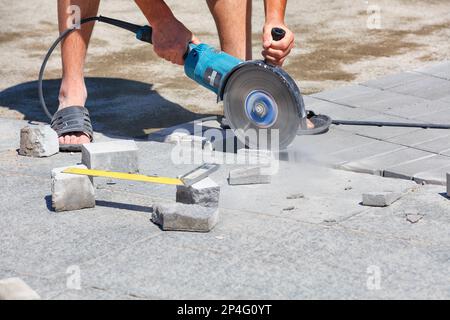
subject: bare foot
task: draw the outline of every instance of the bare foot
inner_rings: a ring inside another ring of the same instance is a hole
[[[307,128],[310,129],[314,129],[315,127],[315,126],[308,118],[307,121]]]
[[[59,100],[60,104],[58,110],[68,107],[73,106],[84,106],[87,98],[87,91],[85,86],[84,81],[75,81],[71,79],[67,81],[63,80],[61,87],[59,96]],[[81,144],[90,143],[90,137],[86,134],[82,132],[70,132],[72,133],[67,133],[59,137],[59,144]]]

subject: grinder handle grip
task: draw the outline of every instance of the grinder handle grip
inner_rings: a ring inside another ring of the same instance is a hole
[[[271,34],[274,41],[278,41],[282,40],[285,36],[286,35],[286,31],[283,29],[278,27],[274,27],[273,29],[272,27]]]
[[[285,36],[286,35],[286,31],[283,29],[278,27],[274,27],[273,29],[272,27],[271,33],[273,41],[278,41],[282,40]],[[271,65],[266,59],[265,63]]]

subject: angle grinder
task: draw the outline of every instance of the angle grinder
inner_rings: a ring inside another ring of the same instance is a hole
[[[301,93],[294,80],[282,69],[259,60],[249,61],[243,61],[203,43],[197,45],[190,43],[186,51],[184,69],[187,76],[206,88],[217,94],[217,102],[223,100],[225,116],[238,139],[252,148],[258,148],[260,144],[260,131],[265,130],[265,142],[270,149],[270,143],[273,139],[272,132],[277,131],[276,137],[279,148],[283,149],[290,145],[296,136],[299,130],[306,129],[307,114]],[[133,32],[137,39],[152,44],[152,28],[148,26],[142,26],[123,21],[102,16],[82,19],[81,24],[94,21],[98,21],[119,27]],[[76,30],[76,26],[63,32],[53,44],[47,54],[42,65],[39,76],[39,95],[41,104],[46,114],[51,118],[52,114],[48,110],[43,95],[42,82],[46,65],[53,51],[60,42],[72,32]],[[279,28],[273,28],[272,33],[274,41],[280,41],[285,35],[285,31]],[[252,130],[259,139],[248,139]]]

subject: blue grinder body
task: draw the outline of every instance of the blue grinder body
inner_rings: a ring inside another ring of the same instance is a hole
[[[222,86],[231,72],[233,70],[239,65],[243,63],[243,61],[224,52],[218,50],[204,43],[198,45],[192,44],[189,45],[189,49],[185,58],[184,70],[186,75],[197,83],[219,95]]]

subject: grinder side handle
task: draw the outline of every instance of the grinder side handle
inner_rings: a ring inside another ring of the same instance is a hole
[[[271,34],[274,41],[278,41],[282,40],[285,36],[286,35],[286,31],[283,29],[278,27],[274,27],[273,29],[272,27]],[[265,63],[271,65],[266,59]]]

